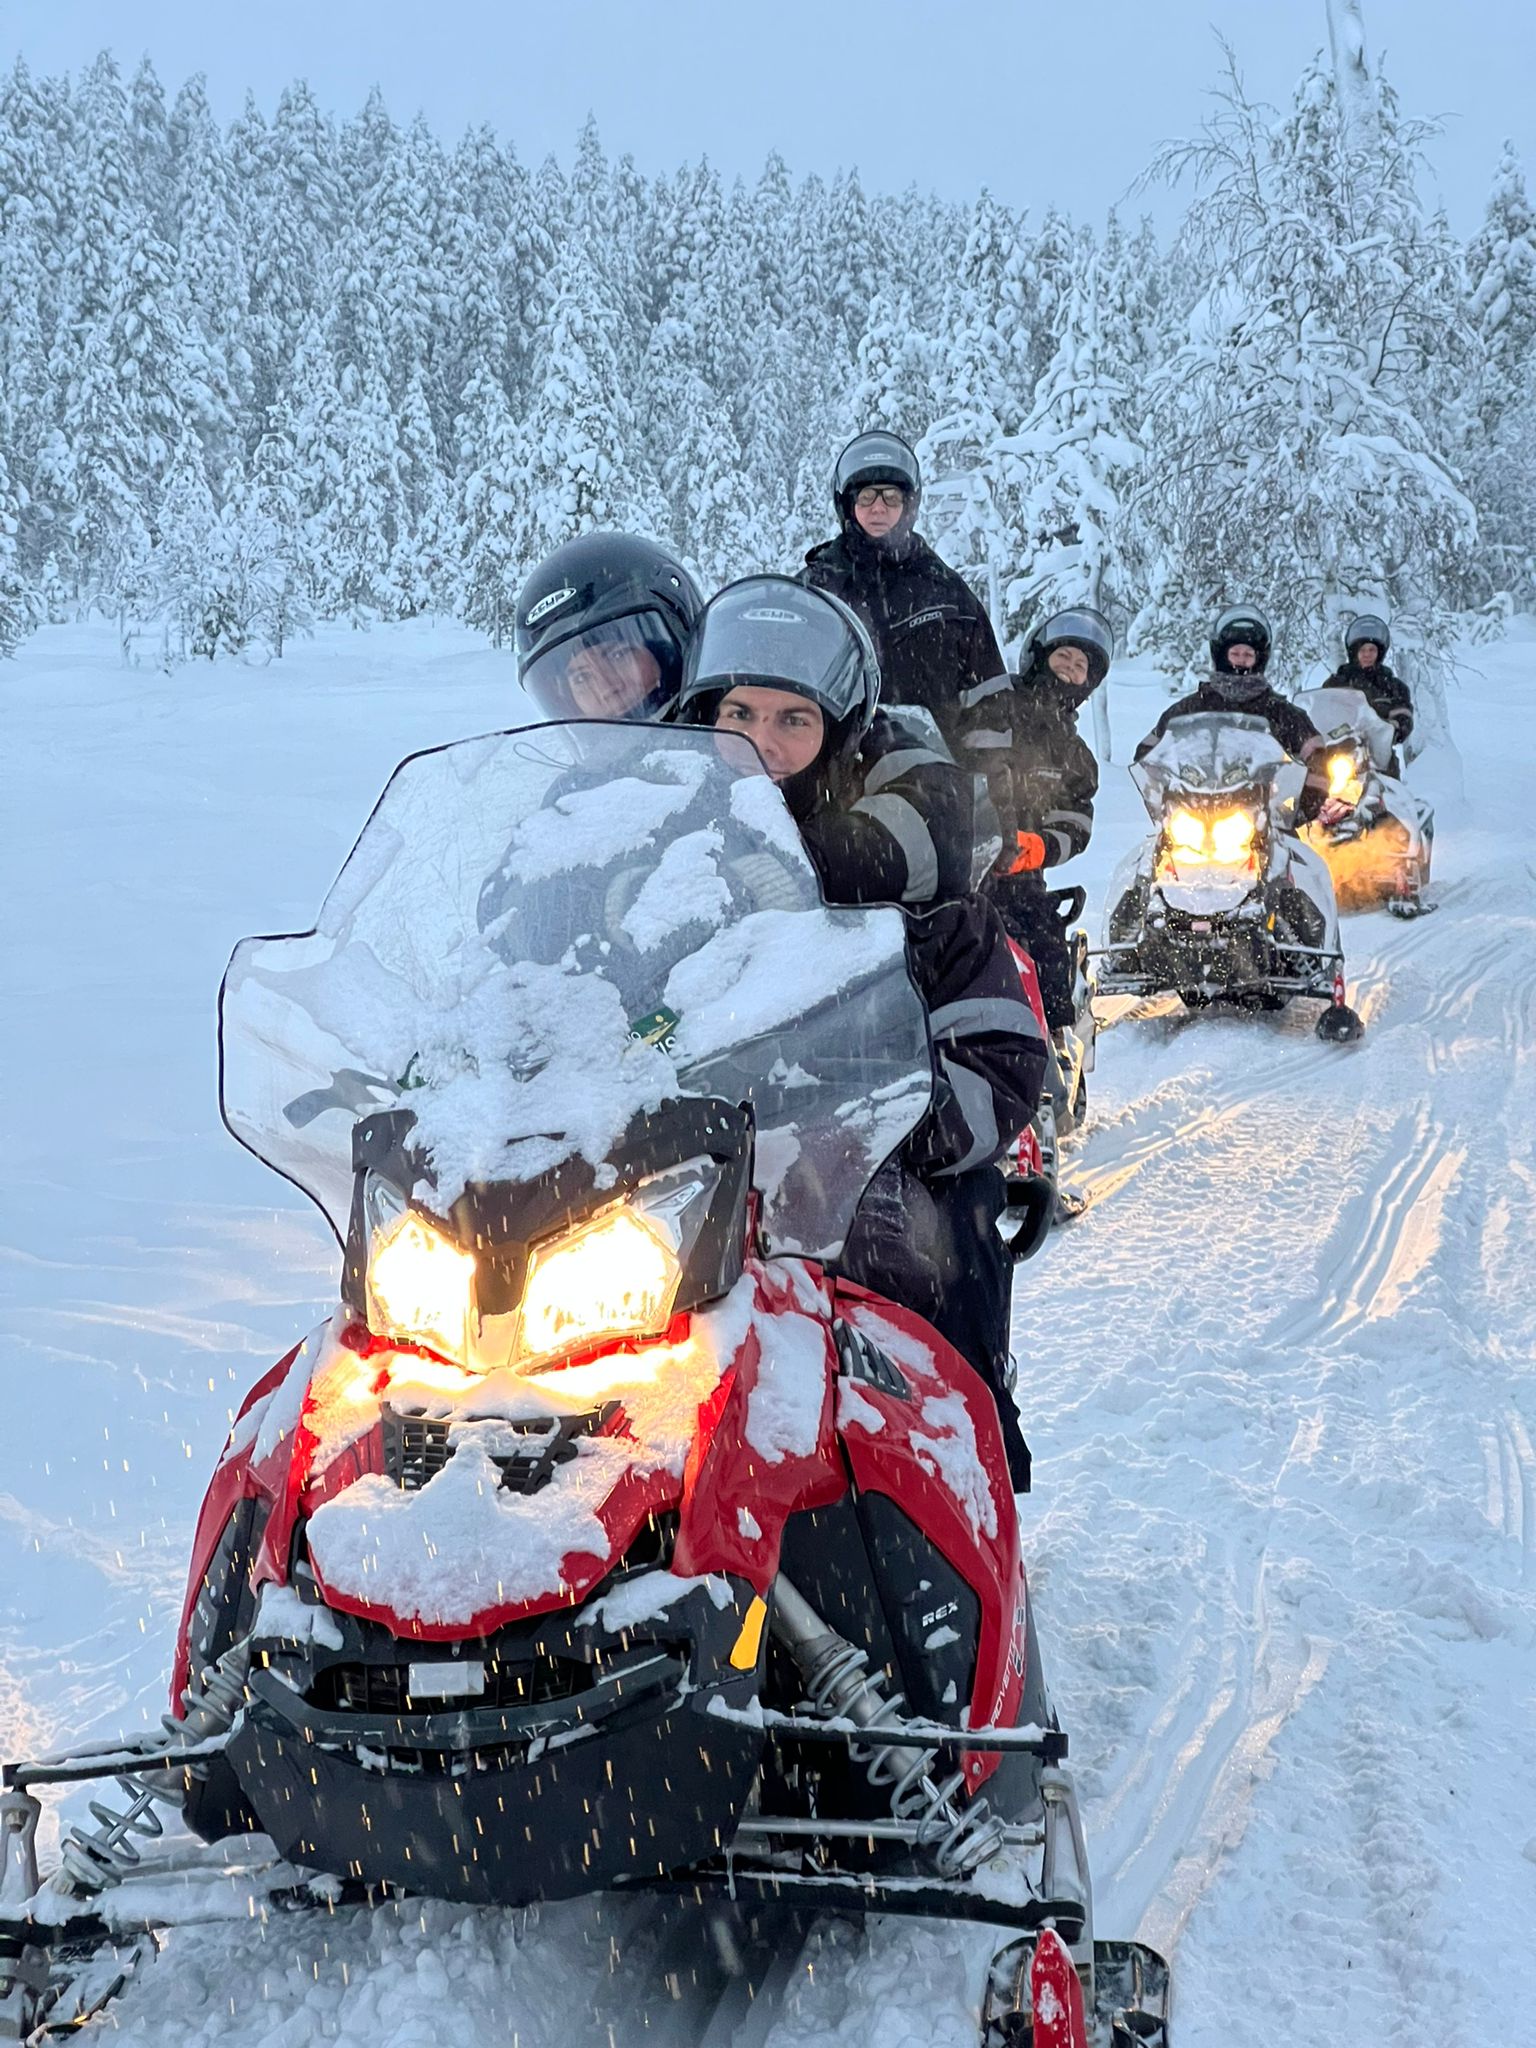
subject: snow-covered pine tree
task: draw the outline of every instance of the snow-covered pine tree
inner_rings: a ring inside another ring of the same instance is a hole
[[[459,423],[460,473],[455,540],[460,582],[460,610],[465,622],[488,634],[497,648],[510,642],[514,630],[516,599],[523,580],[526,548],[524,508],[528,451],[511,413],[503,386],[489,365],[482,365],[470,386]]]
[[[1185,342],[1148,380],[1147,466],[1135,506],[1148,587],[1133,628],[1133,644],[1177,666],[1199,651],[1211,611],[1241,596],[1264,605],[1276,626],[1276,671],[1291,679],[1333,652],[1338,614],[1369,592],[1391,605],[1400,640],[1417,648],[1417,680],[1428,684],[1453,630],[1447,601],[1475,535],[1475,515],[1420,416],[1426,356],[1459,344],[1465,314],[1435,291],[1439,247],[1417,199],[1415,177],[1427,126],[1401,117],[1389,86],[1376,81],[1376,117],[1367,128],[1345,116],[1331,70],[1320,58],[1305,73],[1283,120],[1247,97],[1230,54],[1219,110],[1197,139],[1165,148],[1154,169],[1171,178],[1190,170],[1203,187],[1184,224],[1185,247],[1209,282]]]
[[[11,655],[39,621],[38,599],[24,578],[18,556],[17,538],[22,496],[10,477],[3,450],[10,437],[8,418],[0,405],[0,659]]]

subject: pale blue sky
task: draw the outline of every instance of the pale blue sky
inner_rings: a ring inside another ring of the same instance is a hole
[[[1159,140],[1196,125],[1220,66],[1213,28],[1234,42],[1251,91],[1280,101],[1327,32],[1324,0],[888,0],[883,5],[787,0],[757,9],[691,0],[500,0],[367,0],[57,0],[0,0],[0,58],[21,51],[36,70],[76,69],[107,45],[129,71],[147,49],[169,90],[195,69],[206,72],[217,111],[227,118],[249,86],[269,113],[284,82],[306,75],[326,108],[345,115],[378,83],[398,120],[421,110],[450,139],[468,123],[490,121],[531,164],[551,150],[568,162],[576,129],[592,109],[610,155],[628,151],[651,173],[706,152],[725,174],[755,176],[769,147],[779,147],[796,174],[856,163],[868,187],[899,190],[909,182],[963,199],[985,184],[1008,202],[1038,209],[1052,201],[1095,221],[1122,195]],[[1450,117],[1433,153],[1437,188],[1461,233],[1476,226],[1504,135],[1513,137],[1536,175],[1536,30],[1527,0],[1364,0],[1369,43],[1410,111]]]

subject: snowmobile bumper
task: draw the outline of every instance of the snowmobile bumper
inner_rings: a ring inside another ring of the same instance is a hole
[[[1262,929],[1247,925],[1225,929],[1213,924],[1209,931],[1148,932],[1140,942],[1112,944],[1099,954],[1095,989],[1100,996],[1122,994],[1144,998],[1172,991],[1194,991],[1214,999],[1261,990],[1279,997],[1332,997],[1337,954],[1321,949],[1276,945]]]
[[[759,1645],[745,1671],[734,1663],[750,1633],[752,1588],[732,1583],[730,1604],[718,1607],[709,1586],[697,1585],[658,1616],[621,1635],[590,1624],[593,1617],[548,1618],[532,1638],[492,1645],[497,1660],[519,1649],[529,1681],[518,1688],[529,1704],[465,1706],[450,1712],[375,1711],[315,1701],[379,1697],[390,1667],[359,1661],[366,1626],[333,1614],[347,1640],[341,1650],[290,1676],[276,1657],[250,1674],[249,1704],[227,1752],[245,1794],[285,1859],[356,1880],[388,1882],[446,1899],[515,1906],[590,1892],[624,1880],[657,1876],[713,1854],[731,1837],[758,1768],[764,1736],[749,1714],[757,1698]],[[389,1641],[402,1661],[429,1657],[438,1646]],[[509,1666],[494,1660],[481,1668],[504,1674]],[[738,1718],[710,1711],[717,1700]]]

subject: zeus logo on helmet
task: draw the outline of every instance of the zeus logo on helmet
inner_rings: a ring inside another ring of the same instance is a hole
[[[567,587],[550,593],[533,606],[526,615],[525,624],[531,626],[575,596],[575,588]]]

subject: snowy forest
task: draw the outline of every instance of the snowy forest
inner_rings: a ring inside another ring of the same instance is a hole
[[[1485,221],[1465,244],[1418,196],[1430,125],[1403,114],[1386,79],[1320,55],[1281,110],[1253,102],[1231,57],[1208,120],[1147,169],[1188,201],[1179,231],[1010,211],[982,190],[970,206],[866,191],[856,173],[800,179],[775,155],[754,183],[726,184],[706,161],[655,179],[608,157],[590,120],[568,162],[528,166],[486,127],[449,144],[421,119],[399,126],[379,97],[341,120],[299,83],[221,127],[196,76],[170,94],[147,59],[129,79],[106,54],[81,77],[36,77],[19,61],[0,89],[0,650],[39,624],[99,612],[120,620],[131,659],[274,656],[314,622],[453,614],[502,642],[523,573],[554,544],[596,525],[644,530],[677,546],[708,588],[755,567],[789,569],[832,525],[828,475],[855,430],[888,423],[917,445],[927,480],[922,529],[971,578],[1012,646],[1040,606],[1086,598],[1111,612],[1126,647],[1177,672],[1198,650],[1211,609],[1239,595],[1270,608],[1284,674],[1329,653],[1345,607],[1389,607],[1398,637],[1431,666],[1456,632],[1536,602],[1536,223],[1515,153],[1492,142]]]

